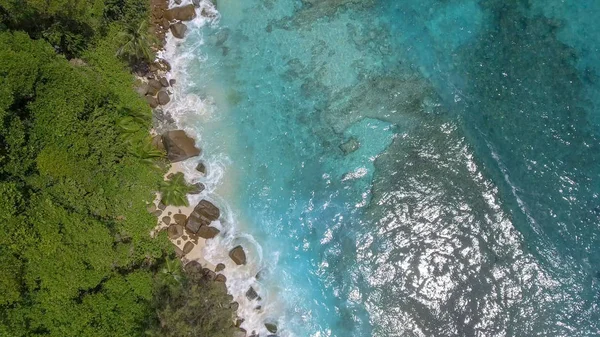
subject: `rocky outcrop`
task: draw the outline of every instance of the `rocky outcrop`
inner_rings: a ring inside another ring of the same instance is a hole
[[[206,175],[206,167],[204,163],[200,162],[196,167],[196,170],[204,175]]]
[[[265,328],[271,333],[277,333],[277,329],[278,330],[276,325],[271,323],[265,323]]]
[[[197,234],[198,236],[203,238],[206,239],[211,239],[213,238],[221,232],[216,228],[209,226],[201,226],[198,231]]]
[[[166,91],[162,90],[158,92],[157,98],[159,105],[165,105],[170,102],[170,98]]]
[[[187,30],[187,26],[184,24],[180,22],[178,22],[176,23],[171,25],[170,28],[171,31],[174,37],[176,38],[183,39]]]
[[[238,265],[245,265],[246,263],[246,255],[244,249],[240,246],[238,245],[229,252],[229,257]]]
[[[204,184],[200,183],[195,183],[197,184],[192,185],[193,190],[191,190],[187,193],[192,195],[196,194],[200,194],[201,192],[205,190],[205,188]]]
[[[250,287],[246,293],[246,297],[250,300],[254,300],[254,299],[258,298],[258,294],[257,293],[254,289],[253,287]]]
[[[196,206],[193,211],[188,218],[186,224],[186,228],[193,233],[197,233],[202,226],[208,226],[213,221],[218,219],[220,215],[220,211],[215,205],[210,202],[206,200],[201,200]]]
[[[181,21],[190,21],[196,17],[196,13],[193,3],[185,6],[174,7],[168,10],[164,13],[165,18],[170,21],[176,20]]]
[[[185,160],[191,157],[198,156],[200,153],[200,149],[196,148],[194,139],[186,135],[183,130],[175,130],[164,133],[162,137],[163,143],[167,152],[167,158],[172,162],[177,162]]]

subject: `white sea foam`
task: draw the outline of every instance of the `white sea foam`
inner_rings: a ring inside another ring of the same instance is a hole
[[[191,204],[196,204],[202,199],[207,199],[218,205],[221,211],[221,220],[212,224],[221,230],[221,234],[215,238],[207,241],[203,257],[212,264],[223,263],[227,266],[222,272],[227,278],[227,290],[239,304],[238,316],[244,320],[241,327],[248,331],[248,335],[253,331],[263,336],[271,334],[264,327],[265,322],[277,323],[280,336],[292,336],[285,329],[285,321],[282,298],[278,294],[278,285],[270,284],[258,276],[270,273],[268,266],[275,265],[279,257],[275,255],[264,259],[262,248],[253,236],[238,230],[241,226],[235,213],[224,198],[216,193],[218,185],[223,183],[227,167],[232,163],[225,153],[222,154],[192,158],[182,163],[187,181],[193,183],[201,182],[207,187],[201,194],[189,196]],[[186,23],[188,30],[185,39],[175,39],[169,31],[167,35],[165,49],[157,55],[167,60],[172,68],[168,78],[174,78],[178,82],[171,88],[171,102],[163,107],[174,119],[178,127],[193,136],[201,148],[203,143],[201,131],[194,127],[199,121],[219,114],[214,101],[211,97],[202,98],[192,90],[197,86],[197,79],[190,77],[188,68],[199,62],[206,62],[207,58],[201,53],[204,42],[201,27],[208,25],[218,25],[219,14],[210,1],[202,0],[195,19]],[[240,244],[244,247],[248,260],[246,266],[237,266],[228,256],[229,250]],[[260,300],[248,300],[245,294],[252,286],[260,296]],[[200,160],[208,167],[206,177],[195,169]],[[191,4],[191,0],[183,0],[181,5]],[[202,12],[210,14],[210,18],[200,16]],[[170,0],[170,7],[175,6],[174,1]],[[192,46],[189,41],[196,41]]]

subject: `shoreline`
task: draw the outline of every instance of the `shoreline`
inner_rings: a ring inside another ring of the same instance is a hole
[[[232,326],[235,330],[234,337],[257,336],[265,333],[270,336],[277,336],[277,325],[267,321],[255,322],[253,330],[249,331],[241,327],[245,320],[240,314],[245,311],[240,309],[240,304],[262,299],[251,286],[238,295],[230,293],[227,278],[223,273],[225,269],[234,271],[227,275],[237,274],[235,267],[246,267],[246,249],[239,244],[230,249],[225,244],[224,236],[227,232],[227,219],[223,218],[218,207],[213,204],[205,191],[205,186],[201,183],[196,183],[198,192],[186,195],[188,202],[196,201],[187,206],[166,206],[161,203],[161,194],[157,192],[154,201],[148,205],[148,211],[157,217],[157,225],[150,231],[150,236],[155,237],[160,231],[166,231],[169,239],[174,246],[176,254],[180,259],[185,270],[201,270],[207,280],[218,282],[222,282],[224,290],[232,300],[230,306],[233,311]],[[145,97],[153,112],[153,119],[159,122],[149,131],[155,147],[164,151],[170,160],[172,144],[178,141],[184,142],[175,146],[182,146],[186,156],[169,161],[170,166],[163,178],[167,181],[172,175],[179,174],[186,176],[186,166],[183,162],[190,158],[198,158],[201,154],[201,150],[193,136],[178,128],[172,116],[161,107],[168,105],[175,96],[172,87],[177,86],[177,80],[172,77],[170,60],[165,57],[167,46],[175,39],[184,39],[188,28],[185,22],[203,18],[211,22],[218,18],[214,2],[197,0],[151,0],[151,29],[159,41],[156,58],[146,75],[136,77],[146,89],[138,90]],[[208,241],[212,239],[228,254],[221,255],[218,262],[212,263],[205,258]],[[196,169],[202,176],[206,176],[205,161],[200,161]],[[180,133],[176,141],[168,136],[173,132]],[[244,278],[244,283],[251,283],[252,277]],[[252,304],[253,309],[261,308]]]

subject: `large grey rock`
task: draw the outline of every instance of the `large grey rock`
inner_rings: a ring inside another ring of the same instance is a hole
[[[172,216],[176,224],[180,225],[183,227],[185,224],[187,218],[186,215],[182,214],[176,214]]]
[[[152,108],[156,108],[158,105],[158,101],[155,97],[151,96],[146,96],[146,100],[150,107]]]
[[[153,88],[157,89],[161,89],[162,87],[161,83],[157,80],[155,79],[151,79],[150,81],[149,79],[148,85]]]
[[[180,22],[178,22],[176,23],[171,25],[170,28],[171,31],[174,37],[176,38],[183,39],[187,30],[187,26],[184,24]]]
[[[270,323],[266,323],[264,324],[267,330],[272,333],[277,333],[277,326],[274,324]]]
[[[209,226],[201,226],[198,231],[197,234],[198,236],[203,238],[206,239],[211,239],[213,238],[221,232],[217,229],[217,228]]]
[[[179,238],[183,235],[183,227],[180,225],[170,225],[167,230],[168,236],[171,240],[175,240]]]
[[[170,102],[170,98],[167,92],[163,90],[164,91],[159,91],[158,94],[157,99],[159,104],[161,105],[165,105]]]
[[[253,287],[250,287],[246,293],[246,297],[250,300],[254,300],[254,299],[258,298],[258,294],[257,293],[254,289]]]
[[[240,246],[238,245],[229,252],[229,257],[238,265],[245,265],[246,263],[246,257],[244,249]]]
[[[164,15],[170,21],[176,20],[183,21],[190,21],[196,17],[196,13],[193,3],[188,5],[178,7],[174,7],[166,11]]]
[[[161,77],[159,80],[160,83],[162,87],[169,87],[169,82],[166,77]]]
[[[203,190],[204,192],[205,188],[204,184],[200,183],[197,183],[191,186],[191,187],[195,188],[189,192],[187,193],[190,194],[194,195],[196,194],[200,194]]]
[[[220,215],[220,211],[215,205],[210,202],[206,200],[201,200],[196,206],[193,211],[188,218],[186,224],[186,228],[193,233],[197,233],[201,226],[209,226],[211,222],[218,219]]]
[[[164,133],[162,137],[163,143],[167,152],[167,158],[172,162],[177,162],[185,160],[191,157],[198,156],[200,153],[200,149],[196,148],[194,139],[186,135],[183,130],[175,130]]]

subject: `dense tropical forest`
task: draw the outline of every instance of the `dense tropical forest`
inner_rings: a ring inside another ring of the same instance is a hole
[[[148,0],[0,0],[0,336],[140,336],[149,334],[163,336],[226,336],[231,333],[231,311],[217,304],[227,301],[227,295],[193,273],[184,273],[165,234],[153,239],[148,234],[157,221],[145,208],[161,185],[166,163],[151,145],[148,134],[153,115],[146,102],[134,91],[132,69],[149,60],[148,48],[140,48],[136,39],[152,40],[145,27],[150,5]],[[188,319],[201,311],[207,317]]]

